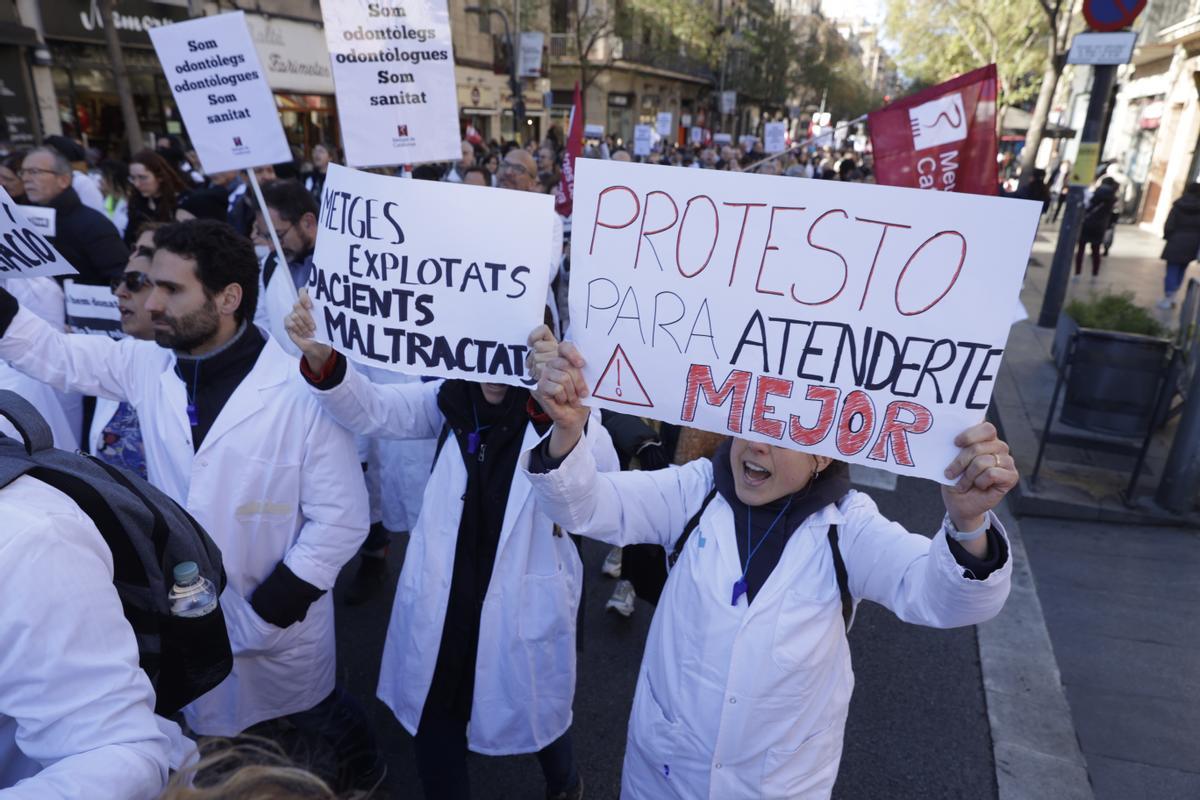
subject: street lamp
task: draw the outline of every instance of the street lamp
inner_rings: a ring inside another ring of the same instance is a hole
[[[466,6],[464,10],[468,14],[494,14],[500,17],[503,24],[505,38],[508,46],[509,56],[509,83],[513,98],[514,138],[524,132],[525,112],[525,107],[521,85],[518,75],[518,53],[514,46],[507,14],[502,9],[477,6]]]

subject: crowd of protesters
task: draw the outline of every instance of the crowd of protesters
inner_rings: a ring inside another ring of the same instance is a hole
[[[88,686],[57,654],[35,646],[11,611],[0,612],[0,638],[13,646],[0,659],[0,798],[159,797],[182,798],[234,796],[232,787],[272,786],[270,797],[326,797],[378,789],[387,764],[365,712],[337,676],[332,587],[342,568],[361,556],[342,602],[354,607],[380,594],[392,579],[386,558],[393,534],[411,531],[384,648],[378,695],[410,734],[426,798],[469,798],[466,753],[537,756],[546,784],[523,793],[573,800],[584,797],[572,717],[583,567],[574,533],[612,545],[602,571],[618,580],[672,546],[683,552],[660,598],[632,708],[622,786],[623,797],[828,797],[836,776],[852,683],[846,635],[856,601],[872,598],[911,622],[941,627],[976,624],[998,612],[1007,594],[1012,566],[1004,529],[992,511],[1017,478],[1007,447],[986,422],[961,433],[943,494],[947,512],[932,540],[887,521],[850,483],[845,462],[586,408],[581,356],[567,340],[568,219],[554,219],[564,247],[555,254],[545,325],[529,333],[533,390],[460,380],[424,381],[357,365],[317,340],[307,294],[326,172],[341,156],[334,145],[316,145],[307,159],[255,169],[263,201],[239,172],[204,174],[193,150],[169,135],[125,163],[58,136],[0,161],[0,184],[17,203],[55,208],[53,243],[86,283],[112,288],[125,338],[72,333],[64,324],[62,281],[48,278],[0,282],[0,386],[14,386],[50,418],[57,448],[78,450],[147,478],[189,511],[220,547],[230,582],[221,596],[234,658],[231,676],[170,720],[152,716],[153,692],[137,670],[132,632],[122,629],[119,604],[104,592],[114,567],[86,516],[37,513],[56,497],[24,479],[0,489],[0,510],[12,523],[0,537],[0,582],[23,596],[0,600],[50,628],[74,625],[51,639],[66,643],[89,612],[113,650],[86,636],[80,652],[105,667]],[[853,149],[804,145],[770,158],[759,144],[660,144],[640,157],[612,136],[586,142],[580,157],[868,183],[871,164]],[[525,146],[463,139],[458,161],[375,172],[507,190],[555,193],[562,179],[563,136],[554,128],[543,141]],[[299,752],[327,751],[333,764],[318,778],[286,765],[297,742]],[[628,617],[635,607],[633,582],[621,579],[607,608]],[[70,528],[72,546],[46,555],[36,543]],[[55,575],[54,558],[78,559],[68,582]],[[696,542],[714,541],[730,557],[713,562]],[[804,594],[774,589],[797,581],[810,582]],[[70,593],[88,586],[90,602]]]

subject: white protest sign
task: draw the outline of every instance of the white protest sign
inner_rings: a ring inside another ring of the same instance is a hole
[[[634,130],[633,147],[633,155],[638,156],[649,156],[652,146],[652,126],[639,124],[635,126]]]
[[[0,188],[0,279],[37,277],[73,274],[78,273],[50,244],[36,226],[29,221],[23,212],[24,206],[18,206],[1,186]]]
[[[552,195],[447,183],[398,179],[331,165],[323,189],[314,264],[308,283],[318,336],[357,362],[405,373],[530,386],[524,363],[529,333],[543,322],[553,254],[554,202]],[[463,234],[462,219],[472,219],[470,236]]]
[[[600,139],[604,137],[604,128],[602,125],[594,124],[586,124],[584,131],[585,138],[592,139]]]
[[[49,207],[30,205],[21,205],[20,209],[32,227],[43,236],[53,238],[56,234],[56,209]]]
[[[748,150],[753,147],[753,146],[758,140],[756,136],[748,134],[739,135],[739,145]]]
[[[521,32],[519,42],[519,76],[525,78],[536,78],[541,76],[542,70],[542,62],[544,43],[544,33],[535,31]]]
[[[1042,206],[1036,202],[827,181],[796,181],[781,177],[580,160],[577,166],[570,302],[571,333],[585,359],[591,405],[774,444],[944,482],[943,471],[957,453],[954,436],[984,418]]]
[[[339,117],[348,165],[362,167],[458,160],[461,155],[453,50],[446,0],[382,0],[370,3],[327,0],[321,5],[336,90]]]
[[[206,172],[246,169],[267,164],[291,161],[292,155],[281,126],[274,99],[242,12],[238,11],[214,16],[201,17],[169,25],[150,28],[149,35],[191,139]]]
[[[728,133],[719,132],[713,134],[712,139],[713,143],[720,145],[731,144],[732,140],[732,135]]]
[[[656,129],[660,136],[669,137],[673,137],[673,119],[672,112],[658,112],[656,119]]]
[[[704,129],[698,126],[692,126],[690,129],[689,141],[692,143],[701,143],[704,139]]]
[[[764,124],[764,151],[767,153],[780,153],[787,149],[786,139],[787,131],[787,125],[783,122],[769,122]]]
[[[115,339],[123,337],[120,312],[117,299],[109,287],[79,284],[69,279],[64,282],[65,308],[66,322],[74,332],[107,335]]]

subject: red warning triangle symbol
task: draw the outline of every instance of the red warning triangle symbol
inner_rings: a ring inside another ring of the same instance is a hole
[[[617,403],[652,408],[654,405],[620,345],[617,345],[592,394],[595,397]]]

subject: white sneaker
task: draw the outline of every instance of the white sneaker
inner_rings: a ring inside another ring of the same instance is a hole
[[[1171,309],[1175,305],[1171,298],[1165,297],[1156,303],[1156,308],[1163,310],[1167,310]]]
[[[622,549],[619,547],[612,547],[603,562],[602,569],[603,574],[609,577],[618,579],[621,577],[622,559]]]
[[[636,594],[631,582],[627,580],[618,580],[612,595],[606,604],[606,609],[615,611],[628,619],[635,611],[635,600]]]

